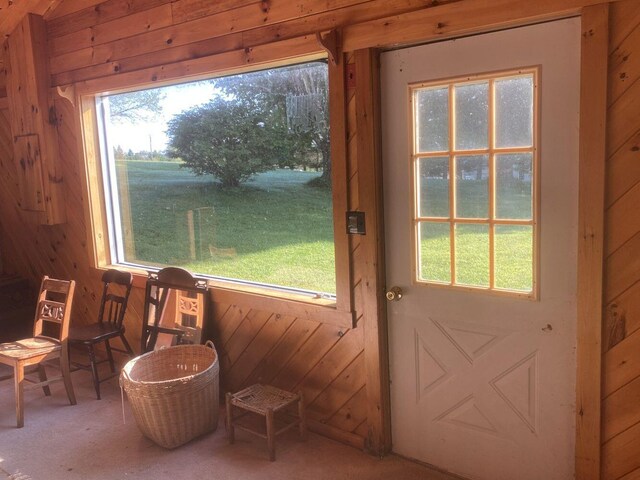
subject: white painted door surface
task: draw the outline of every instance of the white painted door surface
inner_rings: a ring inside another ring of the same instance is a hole
[[[580,19],[570,19],[555,22],[383,53],[381,64],[387,287],[400,286],[404,293],[402,300],[388,303],[390,355],[393,451],[414,458],[471,479],[494,480],[564,480],[574,478],[577,207]],[[412,276],[412,199],[411,195],[409,83],[540,65],[540,137],[539,296],[538,300],[415,283]]]

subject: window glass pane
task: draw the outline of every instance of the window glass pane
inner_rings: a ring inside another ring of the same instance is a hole
[[[495,161],[496,177],[496,218],[503,219],[532,219],[532,153],[519,153],[517,154],[508,154],[496,155]]]
[[[435,158],[425,158],[419,159],[418,168],[419,215],[422,217],[449,217],[449,157],[439,157]]]
[[[489,212],[488,179],[489,175],[488,162],[488,155],[472,155],[470,156],[460,156],[456,157],[456,214],[457,218],[488,218]]]
[[[417,114],[416,131],[418,142],[417,148],[419,152],[424,152],[445,151],[449,149],[449,98],[448,87],[443,88],[431,89],[422,89],[416,91],[415,96],[417,103]]]
[[[449,223],[429,222],[422,222],[419,226],[419,259],[420,257],[418,278],[421,280],[443,282],[449,283],[451,280],[450,234],[450,228]]]
[[[115,241],[120,245],[119,262],[159,266],[172,265],[184,267],[195,273],[314,292],[335,293],[335,273],[332,202],[328,132],[327,64],[315,62],[305,64],[126,94],[103,97],[110,111],[105,117],[109,155],[117,186],[112,203],[118,206],[114,220]]]
[[[495,273],[494,279],[496,288],[526,291],[531,291],[533,287],[532,267],[533,263],[533,228],[529,226],[504,226],[495,226],[494,250],[495,254]]]
[[[475,84],[455,86],[455,148],[458,150],[481,149],[488,147],[488,82]]]
[[[514,147],[528,147],[532,145],[533,139],[533,76],[521,77],[495,81],[495,106],[496,126],[495,131],[497,148]]]
[[[466,224],[456,224],[455,229],[455,250],[456,272],[456,284],[472,286],[489,286],[489,234],[488,225]]]

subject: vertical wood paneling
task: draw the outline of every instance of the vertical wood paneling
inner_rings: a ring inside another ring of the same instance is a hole
[[[628,0],[611,4],[609,56],[609,91],[606,200],[607,209],[605,213],[606,229],[605,300],[606,304],[603,355],[603,417],[602,478],[608,480],[640,478],[640,354],[640,244],[640,224],[638,212],[640,185],[640,116],[638,112],[640,97],[640,2]]]
[[[577,342],[576,410],[576,478],[597,480],[600,472],[601,404],[601,362],[604,214],[605,133],[607,84],[607,67],[609,6],[605,4],[584,8],[582,14],[580,125],[579,210],[578,228],[577,337],[581,340]]]
[[[359,207],[365,214],[367,226],[367,234],[360,239],[359,255],[362,271],[361,287],[364,302],[362,307],[365,349],[365,367],[367,387],[367,413],[368,423],[367,446],[372,452],[382,455],[390,449],[390,419],[386,308],[384,297],[385,274],[384,251],[384,239],[381,143],[379,51],[371,49],[355,51],[356,95],[356,123],[357,133]]]

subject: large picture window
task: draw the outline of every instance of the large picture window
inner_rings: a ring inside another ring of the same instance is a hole
[[[144,267],[181,266],[199,274],[246,283],[271,286],[332,297],[336,291],[328,118],[327,65],[322,62],[308,63],[146,90],[97,97],[111,253],[111,263]]]
[[[537,68],[412,86],[410,93],[413,130],[412,152],[414,187],[415,267],[416,281],[428,283],[535,294],[536,275],[537,175]]]

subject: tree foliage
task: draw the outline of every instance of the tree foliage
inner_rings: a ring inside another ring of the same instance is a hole
[[[273,169],[279,158],[279,144],[276,140],[282,136],[282,125],[273,122],[265,116],[265,112],[257,111],[245,104],[220,97],[216,97],[207,104],[177,115],[168,124],[168,134],[170,138],[169,151],[170,155],[181,158],[187,167],[198,175],[211,174],[218,178],[224,186],[233,187],[247,180],[254,174]]]
[[[109,97],[110,118],[115,122],[138,121],[146,121],[162,113],[162,101],[165,96],[161,89],[152,89],[113,95]]]
[[[277,116],[277,122],[286,122],[289,148],[287,158],[280,159],[279,166],[306,166],[311,153],[320,155],[323,178],[330,179],[331,169],[330,155],[327,66],[320,61],[307,64],[266,70],[243,75],[225,77],[214,80],[215,86],[228,96],[252,109],[267,109]]]
[[[233,186],[245,181],[254,174],[278,167],[306,167],[314,156],[321,158],[323,178],[330,179],[330,161],[327,94],[327,70],[325,64],[315,63],[306,65],[272,69],[211,80],[219,93],[215,99],[204,105],[178,115],[170,121],[168,132],[171,155],[182,158],[187,166],[197,174],[214,174],[224,185]]]

